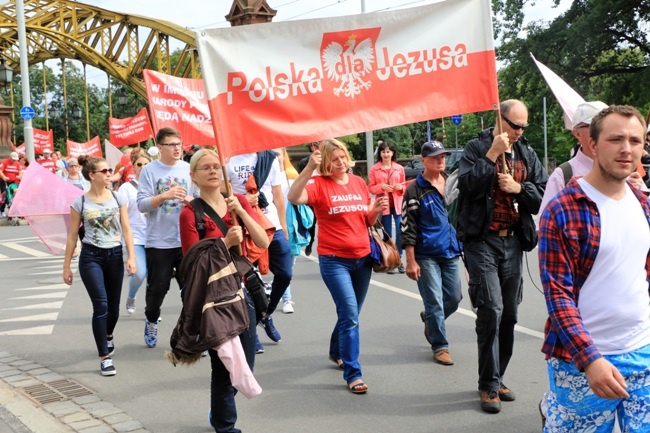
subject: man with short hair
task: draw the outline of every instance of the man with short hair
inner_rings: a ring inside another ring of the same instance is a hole
[[[179,132],[173,128],[166,127],[159,130],[156,136],[157,147],[160,153],[160,158],[142,168],[138,185],[137,204],[139,211],[147,215],[145,248],[147,269],[151,270],[147,274],[144,341],[149,348],[156,347],[158,325],[162,303],[170,287],[171,280],[174,273],[180,289],[184,286],[178,271],[182,258],[179,225],[180,210],[198,194],[191,180],[189,164],[181,160],[182,154],[182,140]]]
[[[445,169],[447,152],[439,141],[428,141],[421,146],[421,157],[424,170],[406,189],[402,206],[401,233],[401,242],[406,254],[406,273],[409,278],[416,281],[425,309],[419,314],[425,325],[425,336],[433,352],[434,361],[443,365],[453,365],[454,361],[449,353],[449,346],[446,335],[445,319],[457,310],[462,294],[459,270],[459,260],[461,249],[454,227],[450,224],[445,206],[444,194],[446,179]]]
[[[650,207],[646,194],[631,186],[627,180],[637,167],[642,154],[646,124],[638,110],[629,106],[610,106],[594,116],[590,126],[590,144],[593,149],[594,163],[592,170],[580,179],[572,179],[564,190],[551,200],[541,216],[539,252],[540,270],[549,316],[545,328],[545,338],[542,352],[546,354],[551,392],[547,399],[545,432],[586,431],[597,432],[612,432],[616,412],[620,419],[622,430],[628,432],[650,432],[650,299],[648,282],[650,278]]]
[[[528,110],[520,100],[508,100],[501,103],[500,110],[501,134],[494,128],[485,129],[465,147],[459,166],[458,231],[459,239],[463,241],[466,264],[469,275],[469,294],[472,305],[476,310],[476,327],[478,350],[480,405],[485,412],[496,413],[501,410],[501,401],[513,401],[516,395],[504,384],[503,379],[514,347],[514,328],[517,322],[518,306],[522,298],[523,283],[522,272],[522,253],[534,248],[537,238],[532,214],[537,214],[546,182],[548,177],[537,156],[522,133],[528,125]]]

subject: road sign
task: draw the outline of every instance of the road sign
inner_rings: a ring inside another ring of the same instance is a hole
[[[452,123],[455,125],[460,125],[462,121],[462,115],[454,115],[452,116],[451,117]]]
[[[34,109],[28,106],[25,106],[21,108],[20,113],[21,117],[26,120],[30,120],[31,119],[35,116],[35,112]]]

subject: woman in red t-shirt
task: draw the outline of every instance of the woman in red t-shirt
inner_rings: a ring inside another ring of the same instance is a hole
[[[374,223],[388,205],[388,200],[384,197],[377,199],[372,207],[367,186],[361,177],[348,173],[352,162],[345,144],[335,139],[321,141],[317,150],[312,153],[307,166],[294,182],[288,194],[288,199],[294,204],[307,204],[312,206],[319,223],[317,252],[319,256],[320,273],[336,305],[338,319],[330,340],[329,358],[344,369],[344,377],[351,392],[362,395],[369,389],[362,379],[361,367],[358,360],[359,352],[359,334],[358,317],[368,289],[372,271],[369,236],[367,226]],[[311,176],[316,168],[321,176]]]
[[[235,212],[247,228],[255,244],[262,248],[268,248],[269,240],[265,231],[258,223],[253,210],[246,198],[239,194],[225,198],[221,195],[222,170],[217,153],[208,149],[202,149],[194,154],[190,162],[190,176],[200,191],[200,198],[221,217],[228,229],[226,234],[222,233],[216,223],[205,212],[203,219],[206,231],[205,238],[223,238],[228,248],[241,244],[243,239],[242,227],[234,225],[230,213]],[[212,369],[211,380],[211,407],[210,422],[216,431],[236,431],[234,427],[237,417],[234,388],[232,386],[229,373],[215,350],[208,350],[210,356]],[[180,235],[183,253],[200,240],[196,225],[194,209],[190,203],[184,207],[180,214]],[[256,316],[251,303],[248,299],[250,323],[248,330],[239,335],[248,363],[252,371],[254,365],[256,332],[255,334]]]

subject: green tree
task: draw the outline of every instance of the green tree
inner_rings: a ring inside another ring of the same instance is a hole
[[[526,135],[535,149],[540,153],[543,140],[543,114],[541,109],[543,96],[547,98],[548,138],[549,157],[557,157],[559,163],[569,157],[568,151],[576,141],[564,127],[562,110],[530,57],[530,53],[561,77],[586,100],[601,100],[610,104],[629,104],[637,107],[645,113],[650,103],[650,89],[643,85],[650,76],[650,41],[646,30],[650,19],[650,3],[646,0],[574,0],[568,10],[551,22],[534,22],[522,28],[522,0],[494,0],[493,5],[499,22],[507,23],[507,27],[496,25],[495,29],[502,42],[497,51],[498,59],[507,65],[499,72],[499,83],[502,100],[513,97],[523,100],[529,106],[531,127],[526,130]]]

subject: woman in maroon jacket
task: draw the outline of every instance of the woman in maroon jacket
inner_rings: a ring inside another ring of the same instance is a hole
[[[234,225],[231,216],[232,211],[236,213],[248,230],[255,244],[262,248],[268,248],[269,241],[265,231],[257,222],[254,211],[244,196],[238,194],[225,198],[221,195],[222,170],[217,153],[207,149],[202,149],[194,154],[190,162],[190,175],[193,181],[200,189],[200,198],[218,214],[229,229],[224,235],[216,223],[205,213],[203,217],[205,228],[205,237],[223,237],[227,248],[242,244],[243,236],[242,228],[238,225]],[[235,390],[232,386],[229,373],[215,350],[209,350],[212,368],[211,385],[211,407],[210,422],[216,432],[240,432],[235,426],[237,415],[235,403]],[[180,213],[180,234],[183,253],[200,240],[200,236],[196,226],[196,219],[194,209],[190,203]],[[249,329],[239,336],[249,365],[252,371],[254,366],[256,331],[255,332],[256,321],[255,310],[247,296],[250,324]]]

